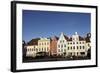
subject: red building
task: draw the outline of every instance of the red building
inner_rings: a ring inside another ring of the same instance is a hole
[[[57,54],[57,45],[58,37],[55,36],[51,38],[50,48],[50,52],[52,56]]]

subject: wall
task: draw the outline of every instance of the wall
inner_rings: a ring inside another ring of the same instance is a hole
[[[0,73],[11,73],[10,70],[10,52],[11,54],[10,49],[10,1],[12,0],[0,0]],[[52,72],[55,73],[70,73],[68,72],[73,73],[99,73],[100,71],[100,67],[95,67],[97,68],[86,68],[82,69],[84,68],[78,69],[72,69],[58,70],[47,71],[43,71],[41,72],[42,71],[35,72],[33,73],[52,73]],[[100,8],[100,0],[33,0],[33,1],[48,2],[63,3],[68,3],[77,4],[75,3],[82,4],[95,5],[99,5],[99,8]],[[98,44],[99,42],[100,44],[100,34],[99,32],[98,38],[99,37],[98,41],[99,40]],[[100,49],[98,47],[98,51],[100,52]],[[99,62],[100,62],[100,58],[99,56]],[[100,10],[100,9],[99,10],[99,14],[100,12]],[[99,21],[98,25],[100,23]],[[100,25],[97,26],[100,27]],[[100,56],[100,53],[98,55]],[[100,16],[100,14],[99,15],[97,16]],[[34,72],[30,72],[31,73],[32,73]],[[100,31],[100,29],[98,30]],[[100,65],[100,63],[98,64]],[[100,18],[98,19],[99,20]],[[99,46],[100,48],[100,45]]]

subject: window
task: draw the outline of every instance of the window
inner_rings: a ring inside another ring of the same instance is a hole
[[[63,42],[64,44],[64,39]]]
[[[43,52],[43,47],[42,50]]]
[[[83,45],[83,50],[85,48]]]
[[[84,42],[83,43],[84,45]]]
[[[33,49],[32,50],[33,52]]]
[[[80,43],[81,45],[81,42]]]
[[[34,50],[35,52],[35,47]]]
[[[60,48],[60,45],[58,45],[58,48]]]
[[[72,53],[69,54],[72,55]]]
[[[81,45],[80,48],[81,50]]]
[[[77,48],[78,50],[78,45]]]
[[[75,46],[73,46],[73,49],[75,49]]]
[[[75,44],[75,42],[72,43]]]
[[[78,45],[78,42],[77,43]]]
[[[62,42],[61,40],[60,43]]]
[[[78,56],[78,51],[77,54]]]
[[[72,44],[71,42],[70,44]]]
[[[66,47],[66,45],[63,46]]]
[[[49,51],[49,48],[47,46],[47,51]]]
[[[72,50],[72,47],[71,48]]]
[[[69,51],[69,46],[68,49]]]
[[[61,45],[61,48],[63,48],[63,45]]]

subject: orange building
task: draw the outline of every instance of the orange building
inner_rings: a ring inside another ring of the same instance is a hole
[[[57,45],[58,37],[55,36],[51,38],[50,48],[50,52],[52,56],[57,54]]]

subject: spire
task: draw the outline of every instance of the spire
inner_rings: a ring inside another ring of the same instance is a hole
[[[64,34],[62,31],[61,34]]]
[[[77,32],[75,32],[75,35],[77,35]]]

